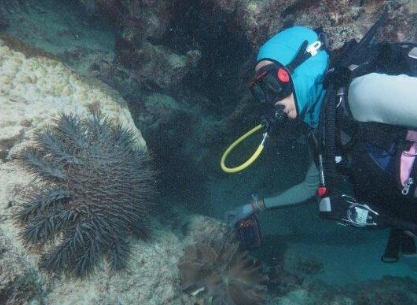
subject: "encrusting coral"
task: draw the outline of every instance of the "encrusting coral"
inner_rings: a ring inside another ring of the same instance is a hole
[[[248,253],[239,250],[239,243],[227,239],[224,241],[212,241],[209,243],[199,243],[188,247],[180,262],[179,267],[181,274],[181,283],[183,291],[189,293],[194,296],[201,297],[205,304],[220,305],[256,305],[263,304],[266,294],[266,286],[262,285],[268,280],[268,276],[262,273],[262,266],[260,262],[255,262],[248,258]]]
[[[155,173],[150,166],[150,157],[148,152],[136,146],[133,132],[119,124],[112,125],[109,120],[97,112],[87,119],[82,119],[74,115],[63,114],[55,123],[36,135],[34,140],[35,144],[23,152],[19,162],[38,179],[39,184],[26,193],[23,204],[16,214],[16,220],[24,225],[21,236],[27,246],[36,246],[43,250],[40,262],[40,268],[52,272],[66,271],[73,276],[88,276],[101,259],[106,254],[111,270],[121,270],[126,268],[129,249],[128,236],[133,235],[143,239],[149,237],[149,214],[152,203],[152,197],[155,193]]]

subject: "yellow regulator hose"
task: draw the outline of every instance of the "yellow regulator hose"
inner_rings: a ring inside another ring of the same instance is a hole
[[[230,152],[240,143],[251,135],[259,130],[265,125],[261,124],[260,124],[243,135],[230,145],[224,153],[221,159],[221,167],[224,172],[229,173],[235,173],[243,170],[250,166],[259,156],[262,152],[264,148],[266,140],[268,137],[268,133],[266,132],[264,133],[262,142],[261,143],[258,147],[255,152],[247,161],[240,165],[236,167],[232,168],[230,168],[225,165],[225,161]]]

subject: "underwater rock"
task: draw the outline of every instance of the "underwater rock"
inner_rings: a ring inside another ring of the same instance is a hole
[[[193,215],[188,221],[185,225],[185,230],[184,234],[186,237],[183,243],[187,245],[192,245],[206,242],[209,237],[210,240],[214,239],[220,241],[225,240],[228,236],[230,234],[230,230],[226,224],[220,220],[204,216],[198,215]]]
[[[409,277],[403,277],[405,278],[390,276],[385,276],[381,279],[377,280],[372,280],[352,285],[350,285],[345,289],[352,294],[356,304],[361,305],[371,305],[375,304],[382,305],[388,305],[392,304],[399,305],[404,305],[417,304],[417,282]]]
[[[184,249],[188,246],[191,241],[217,237],[222,238],[218,233],[224,231],[224,226],[218,220],[196,215],[188,215],[188,224],[184,239],[180,240],[170,231],[156,229],[152,235],[152,242],[132,241],[132,259],[129,263],[130,271],[114,275],[109,274],[104,268],[97,270],[88,282],[82,281],[69,281],[65,278],[56,278],[50,286],[51,292],[46,295],[45,300],[47,304],[71,305],[76,304],[101,304],[106,305],[123,304],[134,305],[138,304],[155,305],[195,305],[193,298],[188,298],[182,293],[180,285],[180,273],[178,267],[180,259],[184,253]]]
[[[166,32],[171,21],[172,13],[172,9],[175,5],[175,1],[149,1],[132,1],[100,0],[92,1],[80,0],[80,2],[86,9],[90,13],[111,21],[120,29],[120,33],[116,38],[115,44],[116,62],[120,62],[126,67],[135,71],[138,82],[145,88],[166,90],[171,89],[178,85],[189,71],[194,68],[201,56],[198,50],[189,51],[184,54],[178,54],[158,42]]]
[[[7,305],[13,305],[28,304],[30,300],[34,305],[37,299],[39,302],[41,299],[40,294],[42,294],[41,286],[36,272],[25,260],[24,256],[18,253],[17,249],[13,245],[10,239],[5,236],[3,230],[0,228],[0,304]]]
[[[269,300],[268,304],[281,305],[314,305],[318,304],[341,305],[351,305],[355,304],[350,294],[345,291],[334,286],[330,285],[316,277],[316,273],[321,271],[322,265],[315,259],[311,257],[305,260],[298,258],[289,261],[280,261],[278,265],[270,267],[268,273],[270,280],[268,284]],[[301,263],[301,265],[296,266]]]
[[[207,10],[214,11],[218,10],[219,11],[224,11],[227,13],[233,13],[239,6],[244,4],[246,2],[243,0],[203,0],[201,3],[203,8]]]
[[[139,140],[137,144],[144,148],[144,142],[134,124],[125,102],[120,95],[98,81],[82,78],[61,63],[51,59],[36,57],[28,58],[24,55],[11,49],[1,42],[0,47],[0,77],[2,81],[0,101],[4,107],[0,115],[0,130],[3,138],[0,142],[2,157],[0,165],[0,229],[16,250],[17,259],[26,263],[29,270],[33,270],[34,275],[33,279],[39,278],[34,290],[28,289],[28,296],[32,295],[31,291],[35,291],[37,297],[49,305],[98,304],[140,304],[159,305],[164,304],[181,305],[192,305],[188,300],[183,300],[181,291],[178,284],[180,275],[177,266],[185,245],[171,232],[156,229],[152,234],[152,242],[132,240],[128,272],[112,275],[105,264],[95,271],[87,280],[72,280],[64,274],[56,277],[51,277],[37,270],[41,253],[27,251],[18,235],[18,229],[13,221],[12,216],[18,208],[16,199],[32,180],[30,175],[17,166],[15,158],[29,145],[34,144],[30,141],[36,133],[42,130],[56,118],[58,113],[65,112],[87,117],[91,112],[99,109],[108,118],[131,128]],[[197,231],[204,227],[216,234],[219,230],[217,221],[189,220],[193,224],[186,230],[186,234],[196,239],[202,239]],[[11,264],[0,259],[0,267],[2,263]],[[20,274],[17,266],[16,275]]]
[[[177,102],[173,97],[158,93],[154,93],[144,98],[144,99],[140,106],[141,110],[139,116],[139,125],[150,133],[155,133],[162,132],[161,128],[165,128],[168,126],[173,126],[176,122],[176,120],[187,120],[187,117],[191,116],[192,114],[190,109],[181,103]]]
[[[294,265],[293,269],[298,273],[304,274],[307,275],[316,275],[324,272],[324,266],[323,262],[314,257],[307,257],[303,258],[299,257],[296,258],[295,258],[293,263]]]
[[[172,52],[168,49],[162,46],[154,46],[149,43],[145,43],[140,50],[134,53],[137,57],[136,76],[138,81],[142,86],[150,89],[167,90],[173,89],[174,86],[178,86],[187,73],[192,69],[196,67],[197,63],[201,56],[200,51],[190,51],[181,56]]]
[[[244,31],[249,42],[256,49],[266,40],[284,27],[296,24],[310,26],[314,28],[321,27],[328,33],[330,40],[330,48],[340,48],[344,42],[353,38],[360,39],[372,25],[386,6],[390,13],[390,19],[382,37],[392,40],[413,41],[417,40],[417,19],[416,15],[417,5],[414,1],[408,1],[396,0],[392,1],[384,0],[370,0],[366,1],[352,0],[337,1],[333,0],[322,0],[318,1],[304,0],[293,0],[289,1],[275,0],[270,1],[256,0],[206,0],[214,10],[219,17],[224,13],[228,14],[231,19],[238,15],[238,25],[234,30],[239,31]]]
[[[10,26],[10,24],[9,20],[5,17],[5,13],[4,13],[2,8],[0,6],[0,30],[3,30]]]
[[[97,1],[83,0],[78,1],[82,4],[88,14],[99,17],[104,18],[117,25],[123,17],[123,13],[121,6],[121,0],[99,0]]]
[[[268,273],[270,280],[268,283],[268,291],[278,296],[284,296],[290,292],[301,289],[304,278],[301,276],[289,272],[283,268],[277,267],[272,267]]]
[[[174,190],[176,196],[193,197],[193,203],[201,199],[206,194],[201,183],[207,176],[219,171],[218,160],[212,157],[215,153],[219,155],[224,146],[220,146],[218,135],[220,129],[227,126],[212,119],[200,105],[201,101],[197,95],[177,99],[169,95],[157,93],[152,93],[137,98],[132,109],[137,124],[146,140],[148,146],[153,153],[155,164],[165,174],[160,176],[160,187],[162,191],[167,189]]]
[[[146,40],[150,38],[160,38],[165,32],[170,21],[172,8],[175,4],[176,0],[172,1],[162,0],[157,1],[151,0],[125,1],[115,0],[77,0],[86,10],[89,14],[105,19],[109,20],[122,29],[122,37],[128,44],[136,46],[140,45]]]
[[[175,282],[179,275],[176,266],[182,251],[182,245],[173,234],[165,232],[155,233],[155,241],[151,244],[136,241],[132,241],[132,260],[128,263],[133,265],[133,273],[124,273],[118,277],[111,276],[106,265],[90,278],[88,284],[82,281],[72,281],[64,275],[59,278],[51,278],[38,271],[40,253],[27,251],[18,235],[18,229],[14,223],[12,216],[17,209],[17,197],[25,190],[33,178],[19,167],[15,159],[27,147],[32,144],[33,135],[42,130],[56,118],[58,113],[76,114],[85,117],[89,116],[91,112],[99,110],[114,123],[118,122],[131,129],[135,137],[138,147],[145,149],[145,144],[140,132],[135,126],[125,101],[114,91],[100,82],[81,77],[61,63],[51,59],[39,57],[28,58],[22,53],[12,50],[0,40],[0,102],[4,108],[0,114],[0,126],[2,157],[0,164],[0,229],[16,250],[9,254],[16,253],[16,259],[23,262],[40,278],[41,290],[50,292],[47,304],[85,304],[99,300],[104,304],[116,304],[119,299],[126,300],[125,304],[159,304],[160,299],[167,304],[176,304],[179,294],[175,287]],[[0,257],[0,265],[5,271],[4,276],[8,277],[7,264],[14,265]],[[22,279],[19,267],[15,267],[15,280]],[[156,290],[157,283],[166,283]],[[32,294],[32,290],[28,288],[28,299]],[[5,283],[5,287],[12,287],[9,284]]]
[[[315,305],[319,304],[334,305],[358,305],[353,299],[348,296],[340,289],[334,287],[319,280],[313,280],[304,280],[302,286],[297,289],[293,290],[282,296],[271,297],[269,304],[280,305]],[[380,304],[378,303],[371,303],[374,304]]]
[[[60,305],[74,305],[95,304],[110,305],[119,304],[134,305],[138,304],[155,305],[165,304],[170,305],[192,305],[181,300],[181,292],[178,286],[179,276],[177,264],[184,250],[180,240],[172,233],[164,230],[154,230],[152,238],[152,242],[132,241],[131,258],[129,265],[129,271],[114,275],[109,274],[105,268],[98,269],[89,281],[70,281],[65,278],[56,279],[51,285],[51,291],[45,298],[47,304]]]
[[[64,274],[51,277],[37,269],[41,254],[35,251],[27,251],[18,235],[18,230],[11,217],[18,209],[17,199],[32,181],[32,177],[17,166],[16,157],[30,145],[35,134],[43,130],[62,112],[88,118],[90,113],[99,110],[114,123],[119,123],[131,129],[138,140],[136,144],[143,148],[146,146],[140,132],[135,126],[125,101],[116,92],[97,80],[83,78],[63,64],[53,59],[36,56],[30,57],[11,49],[1,40],[0,45],[0,102],[4,107],[0,115],[0,127],[1,135],[0,146],[2,150],[0,166],[0,229],[16,250],[16,257],[27,264],[28,270],[33,270],[34,276],[27,279],[37,279],[34,299],[38,298],[47,305],[100,304],[109,304],[192,305],[191,300],[184,300],[179,284],[180,274],[177,266],[186,246],[193,240],[204,240],[202,233],[211,234],[211,237],[218,236],[226,229],[220,222],[204,217],[191,217],[184,232],[186,238],[182,241],[171,232],[158,229],[153,232],[151,242],[131,240],[131,258],[128,263],[129,271],[115,275],[111,273],[104,263],[86,280],[74,280]],[[32,290],[28,288],[28,296],[32,295]]]
[[[130,103],[134,104],[137,96],[140,91],[140,85],[136,79],[136,75],[135,71],[131,69],[126,67],[119,62],[114,60],[112,56],[104,55],[99,54],[92,57],[91,61],[88,65],[88,74],[95,78],[99,79],[104,83],[115,89],[122,94],[125,99]]]
[[[144,147],[145,143],[139,130],[135,127],[126,101],[115,91],[98,80],[83,78],[60,62],[50,58],[34,56],[30,58],[20,52],[10,49],[4,41],[0,39],[0,76],[1,88],[0,101],[4,109],[0,114],[0,129],[2,130],[0,142],[0,150],[5,159],[9,159],[33,136],[34,132],[43,128],[62,112],[68,113],[87,114],[95,110],[100,110],[106,117],[122,124],[133,131],[139,145]]]
[[[155,91],[169,92],[170,91],[178,91],[182,84],[181,82],[188,73],[197,66],[197,64],[201,57],[200,51],[196,50],[189,51],[182,55],[175,53],[168,48],[160,45],[156,46],[148,42],[143,43],[141,46],[133,49],[129,48],[122,48],[116,39],[116,51],[117,55],[115,63],[120,63],[125,67],[133,71],[140,88]]]

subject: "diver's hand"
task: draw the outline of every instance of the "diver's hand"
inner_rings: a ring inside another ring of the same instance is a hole
[[[227,223],[229,227],[233,228],[239,221],[249,217],[250,216],[257,211],[253,209],[253,208],[252,204],[246,204],[244,205],[239,207],[235,209],[228,211],[225,213],[226,223]]]
[[[260,199],[256,196],[254,196],[253,201],[250,203],[241,206],[235,209],[226,212],[225,214],[226,222],[229,226],[233,228],[240,221],[249,217],[253,214],[264,209],[265,209],[265,204],[263,199]]]

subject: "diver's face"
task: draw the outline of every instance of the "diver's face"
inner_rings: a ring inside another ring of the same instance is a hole
[[[287,117],[291,119],[295,119],[297,117],[297,113],[296,108],[295,101],[293,93],[291,93],[291,95],[275,103],[275,106],[280,105],[284,106],[284,107],[283,111],[286,113]]]
[[[276,101],[275,105],[281,105],[285,108],[283,110],[290,119],[294,119],[297,117],[297,113],[296,109],[295,100],[293,93],[291,93],[291,95],[281,100]],[[258,63],[255,68],[255,72],[256,72],[260,69],[265,66],[274,63],[272,62],[267,60],[263,60]]]

